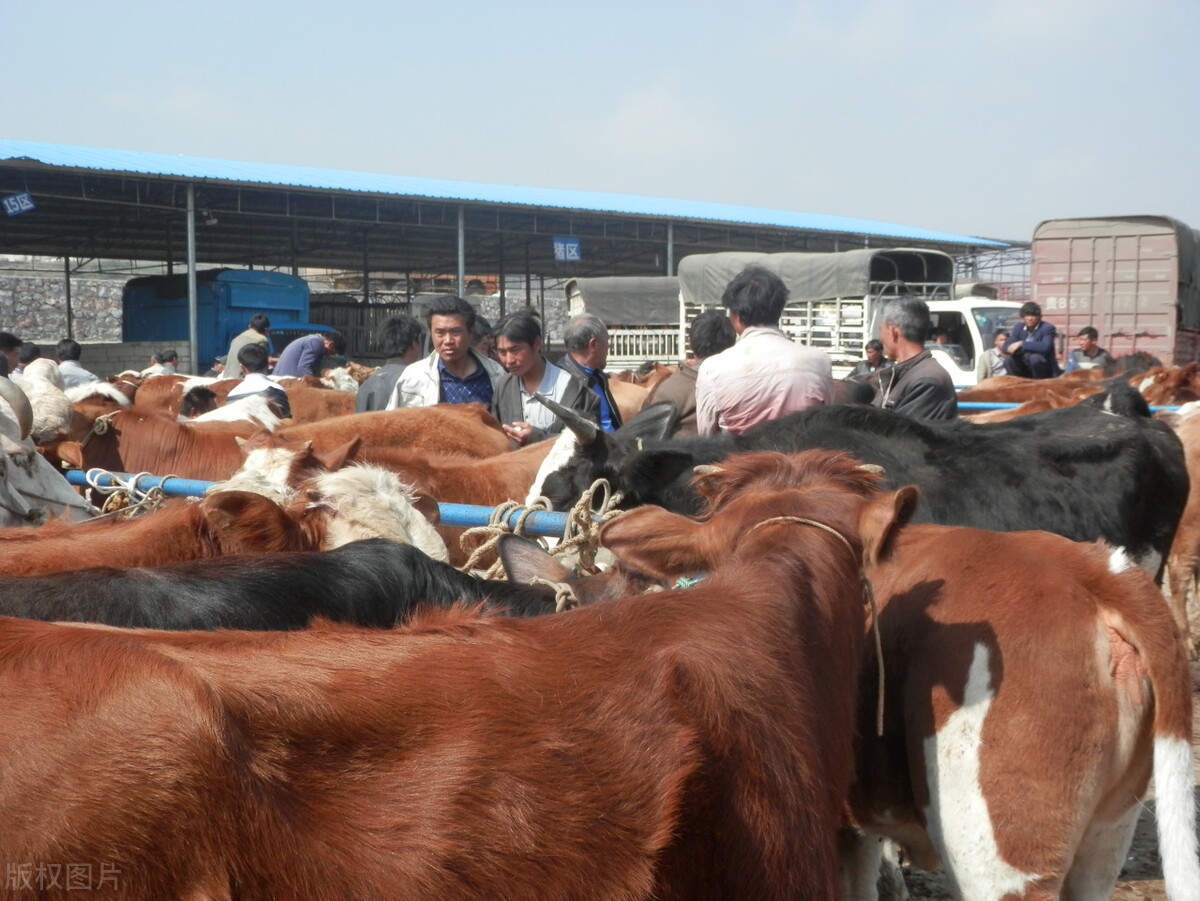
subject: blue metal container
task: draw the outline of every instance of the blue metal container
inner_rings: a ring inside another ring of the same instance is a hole
[[[197,372],[206,369],[215,357],[226,352],[233,337],[247,329],[250,317],[262,311],[271,319],[272,328],[309,319],[309,288],[304,280],[288,274],[253,270],[216,269],[197,272]],[[189,339],[188,318],[187,279],[185,275],[135,278],[126,283],[123,292],[123,341],[158,341],[164,344],[185,344]]]

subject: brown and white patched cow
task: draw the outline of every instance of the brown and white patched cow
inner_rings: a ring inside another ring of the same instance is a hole
[[[877,602],[885,668],[884,732],[876,735],[878,667],[874,655],[866,654],[860,684],[856,779],[849,797],[854,816],[864,830],[897,840],[923,868],[943,866],[961,899],[1107,898],[1125,860],[1151,773],[1156,781],[1157,815],[1168,895],[1175,901],[1200,899],[1193,788],[1191,679],[1178,630],[1150,576],[1103,543],[1078,543],[1044,532],[1001,533],[955,527],[911,524],[896,537],[890,553],[866,569]],[[740,529],[735,510],[754,511],[739,525],[744,529],[773,505],[783,509],[802,455],[750,454],[730,457],[697,480],[718,515],[702,523],[653,507],[638,508],[602,527],[601,542],[623,563],[662,579],[708,570],[731,551]],[[860,836],[844,860],[847,898],[873,898],[879,866],[878,841]]]
[[[865,618],[859,567],[910,513],[915,491],[879,492],[871,476],[844,460],[818,455],[780,513],[739,530],[734,557],[696,588],[617,598],[554,616],[488,619],[461,607],[396,631],[327,627],[285,633],[159,632],[0,618],[0,695],[6,699],[0,749],[0,858],[39,874],[52,865],[85,864],[109,877],[99,896],[145,901],[167,898],[476,901],[527,898],[587,901],[832,901],[838,892],[836,834],[851,776],[855,681]],[[38,887],[42,898],[73,898],[61,884]]]

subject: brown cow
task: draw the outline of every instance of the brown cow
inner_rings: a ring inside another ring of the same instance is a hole
[[[1168,895],[1175,899],[1200,897],[1191,754],[1191,683],[1178,632],[1151,578],[1102,543],[1078,543],[1044,532],[998,533],[964,528],[913,524],[896,537],[892,553],[866,568],[878,608],[886,676],[885,730],[875,734],[877,665],[868,653],[861,684],[856,777],[849,800],[861,826],[905,844],[919,867],[944,865],[959,898],[1105,898],[1118,877],[1153,769]],[[770,504],[786,505],[791,482],[808,464],[800,455],[759,454],[731,457],[697,481],[717,516],[701,524],[658,508],[638,508],[602,527],[601,540],[623,563],[666,579],[708,569],[732,551],[740,523],[728,513],[738,504],[755,511],[739,527],[748,528]],[[879,865],[877,841],[861,841],[847,860],[847,898],[873,898]]]
[[[311,377],[300,379],[289,378],[280,380],[280,386],[285,390],[291,410],[293,423],[312,423],[355,413],[355,394],[345,391],[335,390],[321,384],[319,380]]]
[[[1183,445],[1190,485],[1187,502],[1180,519],[1167,561],[1166,586],[1173,613],[1182,632],[1187,638],[1191,653],[1195,655],[1200,646],[1200,617],[1193,625],[1190,620],[1196,617],[1196,611],[1189,617],[1189,602],[1195,603],[1197,575],[1200,571],[1200,405],[1191,404],[1168,419]]]
[[[428,407],[413,407],[340,416],[318,422],[300,423],[280,428],[275,432],[279,438],[310,441],[318,451],[340,445],[353,436],[361,437],[363,456],[372,448],[406,448],[480,458],[508,452],[511,446],[496,420],[483,406],[476,404],[441,404]]]
[[[70,898],[62,884],[47,885],[51,866],[86,865],[106,896],[136,901],[167,898],[337,899],[663,899],[828,900],[837,896],[836,830],[850,777],[855,663],[864,628],[859,554],[872,555],[912,506],[912,489],[881,495],[867,474],[843,461],[815,455],[807,479],[757,527],[739,530],[732,547],[743,560],[717,568],[699,588],[616,599],[559,615],[524,620],[484,619],[462,609],[430,615],[414,627],[385,632],[327,626],[291,633],[171,633],[0,619],[0,692],[5,698],[6,727],[0,735],[0,855],[45,898]]]

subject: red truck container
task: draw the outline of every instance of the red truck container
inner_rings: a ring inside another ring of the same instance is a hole
[[[1200,233],[1174,219],[1162,216],[1124,216],[1103,218],[1056,219],[1042,222],[1035,231],[1032,244],[1031,290],[1033,300],[1041,305],[1044,318],[1055,325],[1063,339],[1059,359],[1075,346],[1074,337],[1082,327],[1092,325],[1100,334],[1099,344],[1115,357],[1139,351],[1150,353],[1166,364],[1180,364],[1200,359]]]

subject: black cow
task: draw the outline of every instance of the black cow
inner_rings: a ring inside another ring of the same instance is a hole
[[[407,621],[419,605],[482,604],[485,611],[523,616],[551,613],[556,609],[556,589],[545,585],[526,586],[498,580],[480,580],[432,558],[412,546],[375,538],[354,542],[330,551],[247,555],[138,568],[93,568],[44,575],[10,576],[0,581],[0,614],[31,619],[103,623],[114,626],[179,630],[199,629],[290,630],[306,627],[314,617],[386,629]],[[587,602],[627,593],[630,584],[614,576],[575,582]],[[517,558],[546,554],[531,543],[508,535],[501,552],[511,570]],[[566,572],[558,566],[557,580],[566,581]],[[544,560],[536,565],[544,572]]]
[[[1188,481],[1181,443],[1168,426],[1151,418],[1147,403],[1136,390],[1121,382],[1077,405],[992,424],[920,421],[873,407],[853,405],[819,407],[760,424],[740,436],[725,435],[669,440],[656,438],[668,410],[649,407],[615,433],[603,433],[555,404],[555,412],[569,422],[579,447],[567,465],[544,478],[540,491],[559,510],[569,509],[585,489],[601,476],[624,495],[623,506],[654,504],[692,515],[700,508],[689,483],[695,465],[714,463],[733,453],[755,450],[793,452],[811,448],[844,450],[862,461],[882,466],[888,485],[916,484],[922,490],[916,521],[1008,531],[1043,529],[1077,540],[1104,538],[1159,576],[1187,497]]]

